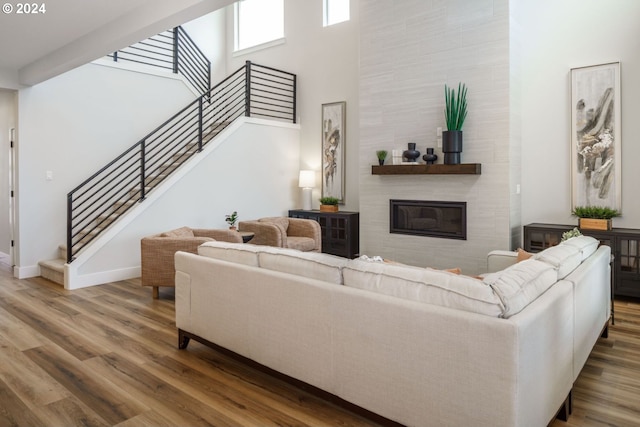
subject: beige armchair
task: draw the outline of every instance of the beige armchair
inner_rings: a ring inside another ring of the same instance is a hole
[[[159,298],[159,286],[175,287],[175,279],[174,256],[177,251],[197,253],[197,247],[206,242],[215,240],[239,243],[243,242],[239,233],[235,230],[213,229],[194,229],[183,227],[178,229],[147,237],[141,239],[141,286],[153,286],[153,299]]]
[[[308,251],[321,252],[321,228],[318,222],[313,220],[297,218],[279,217],[268,217],[257,220],[239,222],[238,226],[239,230],[244,231],[254,232],[255,236],[250,241],[251,244],[289,248],[304,251]]]

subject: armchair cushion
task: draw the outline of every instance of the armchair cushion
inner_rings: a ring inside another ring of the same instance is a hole
[[[180,227],[182,228],[175,229],[161,234],[160,237],[194,237],[194,233],[193,232],[190,228],[186,227]]]
[[[239,223],[239,229],[243,231],[250,231],[256,233],[250,244],[263,245],[288,248],[303,251],[308,251],[321,252],[321,228],[318,222],[313,220],[297,218],[277,217],[266,217],[258,220],[250,221],[243,221]]]
[[[188,227],[182,227],[177,229],[147,237],[141,238],[141,286],[151,286],[155,288],[162,286],[174,287],[175,281],[174,255],[178,251],[197,253],[199,246],[207,242],[217,240],[238,243],[242,243],[242,238],[236,231],[226,230],[214,230],[192,229]]]

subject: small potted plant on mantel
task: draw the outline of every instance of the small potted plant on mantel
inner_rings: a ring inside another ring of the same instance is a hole
[[[612,218],[620,216],[620,212],[614,209],[608,207],[594,206],[577,206],[572,210],[572,215],[579,217],[579,228],[583,229],[600,230],[612,230]]]
[[[319,199],[320,203],[320,211],[327,212],[336,212],[338,211],[338,207],[339,199],[338,199],[334,197],[323,197]]]
[[[388,154],[389,153],[385,150],[379,150],[375,152],[378,159],[379,165],[384,165],[385,160]]]
[[[236,230],[236,224],[238,217],[237,211],[233,211],[230,215],[225,215],[225,220],[229,225],[229,229],[232,230]]]

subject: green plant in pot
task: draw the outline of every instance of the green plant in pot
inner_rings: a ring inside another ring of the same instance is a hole
[[[385,160],[388,154],[389,153],[385,150],[379,150],[375,152],[378,159],[379,165],[384,165]]]
[[[236,229],[236,224],[238,217],[237,211],[233,211],[230,215],[225,215],[225,220],[228,224],[229,225],[229,229],[234,230]]]
[[[457,92],[453,89],[445,85],[445,119],[447,130],[442,132],[442,147],[444,155],[444,164],[460,164],[463,138],[462,129],[467,113],[467,89],[465,84],[459,83]]]
[[[619,211],[608,207],[596,206],[577,206],[572,210],[572,215],[579,217],[579,227],[582,229],[607,230],[611,230],[612,226],[612,218],[617,217],[621,215]]]
[[[322,197],[319,199],[320,203],[320,211],[331,212],[337,212],[338,210],[339,199],[338,199],[334,197]]]

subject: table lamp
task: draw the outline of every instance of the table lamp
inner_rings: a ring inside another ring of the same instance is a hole
[[[299,174],[299,187],[303,189],[303,210],[311,210],[311,204],[312,190],[316,184],[315,175],[315,171],[311,170],[301,170]]]

